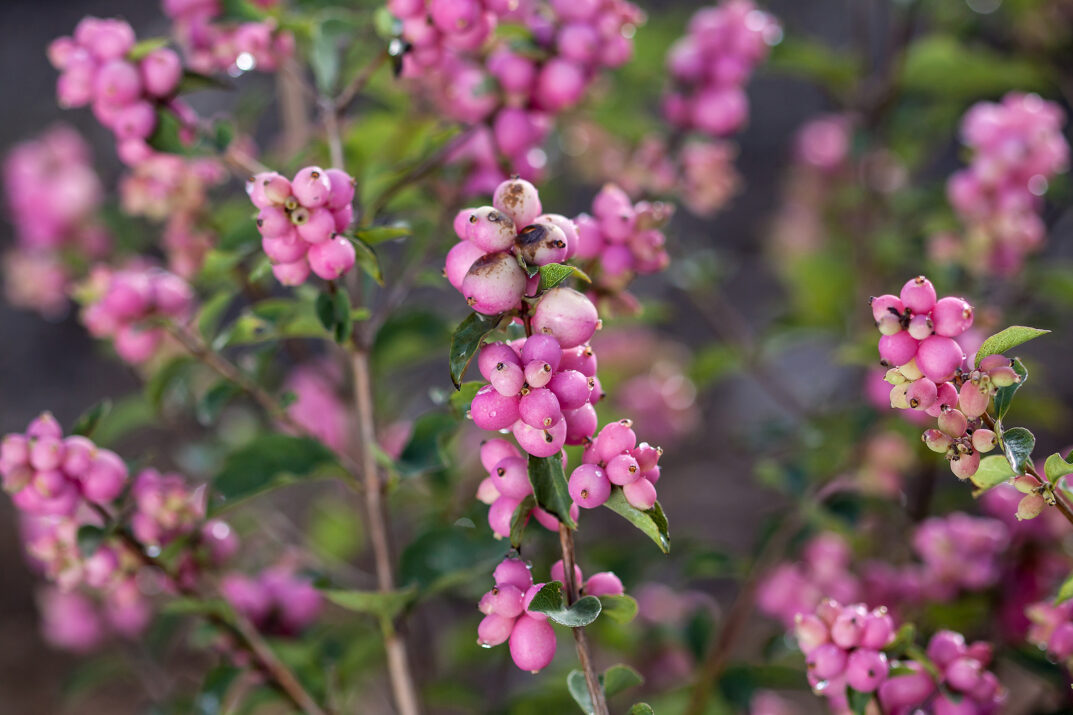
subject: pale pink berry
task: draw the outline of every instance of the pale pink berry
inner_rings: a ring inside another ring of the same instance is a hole
[[[305,221],[298,225],[296,229],[299,237],[309,243],[321,243],[330,239],[335,233],[336,222],[332,214],[327,208],[318,208],[310,211]]]
[[[482,314],[493,315],[505,312],[514,308],[520,301],[525,289],[527,276],[511,253],[499,252],[482,256],[473,263],[462,282],[461,291],[470,307]]]
[[[925,412],[930,416],[937,417],[947,408],[954,408],[958,406],[959,399],[959,395],[957,390],[951,382],[943,382],[937,386],[937,397],[935,402]]]
[[[967,418],[963,413],[956,409],[952,409],[944,412],[939,416],[937,421],[939,429],[946,434],[955,438],[959,437],[965,433],[968,425]]]
[[[1042,511],[1046,504],[1044,498],[1038,494],[1028,494],[1019,501],[1015,516],[1019,520],[1030,520],[1036,518]]]
[[[524,372],[526,384],[533,388],[545,388],[551,380],[553,375],[553,369],[550,364],[545,362],[531,361],[525,367]]]
[[[561,420],[554,425],[546,429],[535,428],[518,419],[511,427],[515,438],[524,451],[536,457],[548,457],[558,452],[565,445],[566,429],[565,422]]]
[[[979,369],[984,372],[989,372],[1000,367],[1010,367],[1010,360],[1004,356],[1000,355],[991,355],[983,358],[980,362]]]
[[[565,237],[561,229],[550,223],[534,223],[522,229],[518,234],[514,242],[514,250],[528,265],[539,266],[565,261],[567,254],[567,245]]]
[[[315,166],[300,169],[291,182],[291,191],[293,195],[302,206],[310,209],[327,205],[332,192],[332,186],[327,174],[322,168]]]
[[[904,708],[910,708],[927,701],[936,688],[935,684],[929,675],[916,662],[911,662],[906,666],[915,671],[911,674],[899,675],[890,678],[881,684],[879,688],[879,699],[884,711],[897,712]]]
[[[309,245],[298,237],[297,232],[293,230],[279,237],[271,238],[263,237],[261,243],[262,249],[271,261],[275,263],[291,263],[305,258],[309,249]]]
[[[333,280],[338,278],[352,267],[356,260],[356,251],[354,246],[349,240],[342,236],[337,235],[329,240],[310,246],[308,250],[308,260],[312,271],[321,278],[327,280]]]
[[[178,54],[169,48],[159,48],[151,52],[141,60],[140,65],[141,79],[147,93],[158,98],[168,97],[177,90],[183,74],[182,62]]]
[[[922,340],[933,334],[933,330],[931,320],[928,315],[914,315],[910,320],[907,330],[912,338],[918,340]]]
[[[157,118],[156,111],[150,103],[145,101],[137,101],[123,107],[116,112],[111,126],[118,140],[123,141],[129,140],[146,139],[151,135],[156,125]]]
[[[493,476],[488,476],[479,483],[476,495],[477,500],[486,505],[490,505],[501,496],[495,484]]]
[[[120,357],[127,362],[134,364],[139,364],[148,360],[155,354],[163,339],[164,335],[161,330],[151,329],[145,329],[136,325],[125,325],[119,329],[114,338],[113,346]]]
[[[586,296],[570,288],[560,286],[547,292],[538,304],[532,316],[532,327],[535,332],[553,336],[564,349],[578,346],[588,341],[598,326],[599,320],[596,308]]]
[[[937,398],[937,389],[935,383],[924,377],[913,382],[907,391],[906,398],[910,408],[921,411],[927,410],[934,404]]]
[[[521,396],[519,403],[519,413],[521,418],[527,425],[539,429],[548,429],[559,423],[562,418],[561,409],[558,400],[553,392],[545,388],[531,389]]]
[[[485,254],[479,247],[467,240],[458,243],[448,251],[445,263],[444,274],[455,289],[461,291],[463,282],[470,268],[478,259],[482,258]]]
[[[991,430],[982,428],[974,431],[972,435],[972,445],[975,450],[982,453],[987,453],[994,449],[997,444],[997,435]]]
[[[478,644],[484,647],[491,647],[502,644],[508,640],[514,627],[515,618],[492,613],[485,616],[478,625]]]
[[[452,225],[458,239],[467,241],[470,219],[476,209],[467,208],[459,211],[455,216]]]
[[[501,460],[491,472],[493,483],[500,494],[520,500],[532,492],[532,488],[528,475],[528,464],[525,459],[515,456],[510,456]]]
[[[490,505],[488,513],[488,522],[494,534],[502,538],[508,538],[510,534],[511,523],[515,512],[520,504],[521,500],[505,496],[500,496],[497,500]]]
[[[308,278],[310,270],[308,261],[303,257],[296,261],[288,263],[277,263],[272,266],[272,270],[273,274],[282,285],[289,286],[297,286],[303,284]]]
[[[870,306],[872,310],[874,319],[877,322],[886,317],[891,317],[900,319],[905,309],[901,299],[896,296],[887,294],[877,297],[873,297],[870,302]]]
[[[648,479],[640,478],[622,487],[623,493],[626,499],[631,505],[640,510],[645,511],[652,508],[657,500],[657,495],[655,487]]]
[[[886,655],[880,651],[867,648],[858,648],[849,655],[845,673],[846,681],[851,687],[860,692],[873,692],[885,681],[889,673],[889,665]]]
[[[967,380],[962,385],[959,396],[958,406],[963,413],[969,418],[977,418],[984,414],[987,410],[990,399],[988,394],[979,386]]]
[[[88,469],[81,477],[82,492],[87,500],[97,503],[107,503],[119,496],[125,486],[128,476],[127,466],[119,456],[109,450],[99,450]]]
[[[624,587],[620,579],[613,572],[601,572],[591,575],[584,585],[584,591],[585,595],[604,596],[623,595],[625,591]]]
[[[335,168],[331,168],[325,171],[330,185],[330,191],[327,206],[331,211],[336,212],[350,208],[355,195],[355,180],[343,170]]]
[[[978,452],[973,451],[968,453],[956,453],[950,462],[951,470],[959,479],[967,479],[974,475],[977,471],[980,464],[981,458]]]
[[[502,361],[495,366],[489,377],[490,384],[501,394],[508,397],[518,395],[525,383],[525,377],[524,372],[517,362],[507,361]]]
[[[1020,382],[1020,376],[1010,367],[999,366],[991,369],[988,374],[991,381],[994,386],[1000,388],[1007,387]]]
[[[938,300],[931,311],[931,320],[937,335],[953,338],[959,336],[971,327],[973,322],[973,307],[962,298],[948,296]]]
[[[516,227],[508,215],[491,206],[487,206],[469,211],[468,224],[464,237],[466,238],[485,253],[491,253],[509,250],[514,243],[517,233]]]
[[[939,453],[945,453],[952,444],[952,437],[937,429],[929,429],[923,433],[922,440],[930,450]]]
[[[537,672],[550,664],[554,657],[556,648],[556,641],[553,629],[545,620],[539,620],[528,615],[522,615],[516,622],[510,636],[510,650],[513,661],[522,670],[533,672]]]
[[[583,508],[590,509],[600,506],[609,498],[611,491],[611,484],[603,470],[599,466],[592,464],[582,464],[571,473],[568,485],[569,493],[573,501]]]
[[[482,465],[487,472],[492,472],[500,461],[508,457],[518,457],[522,455],[515,446],[505,439],[496,438],[488,440],[482,444],[479,452]]]
[[[925,314],[931,311],[936,302],[936,291],[931,281],[921,275],[909,280],[901,289],[900,298],[904,306],[909,309],[915,314]]]
[[[259,210],[256,220],[257,227],[261,235],[266,238],[280,238],[291,234],[295,229],[287,213],[280,206],[269,204]]]
[[[951,379],[955,372],[965,359],[964,351],[958,343],[951,338],[937,335],[932,335],[921,342],[917,351],[916,360],[918,365],[924,376],[938,383]]]
[[[543,212],[537,190],[530,182],[520,178],[513,178],[502,183],[496,188],[493,197],[493,206],[507,215],[516,227],[521,228],[529,225]]]
[[[26,431],[26,437],[31,438],[42,438],[46,437],[63,438],[63,430],[56,418],[49,412],[44,412],[28,424]]]
[[[795,618],[794,634],[800,649],[806,656],[819,646],[829,641],[829,627],[814,614],[800,614]]]
[[[575,222],[568,218],[559,214],[543,214],[536,219],[536,223],[545,222],[550,223],[559,228],[562,232],[567,248],[564,260],[568,260],[574,256],[578,250],[579,242],[578,230]]]
[[[500,395],[491,385],[486,385],[478,390],[470,406],[470,414],[477,426],[484,430],[495,431],[510,427],[519,420],[518,403],[518,398]]]

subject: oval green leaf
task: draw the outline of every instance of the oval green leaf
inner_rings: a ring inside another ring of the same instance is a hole
[[[1034,339],[1051,331],[1043,329],[1015,325],[1007,328],[987,338],[978,350],[975,363],[978,368],[983,358],[992,355],[1000,355],[1015,347]]]

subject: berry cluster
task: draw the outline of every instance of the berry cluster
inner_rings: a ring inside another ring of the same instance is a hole
[[[135,511],[131,519],[131,528],[136,538],[143,544],[153,546],[163,546],[177,538],[193,531],[196,526],[204,521],[206,515],[205,490],[201,487],[191,493],[185,478],[179,474],[162,474],[151,467],[142,471],[135,477],[131,490]]]
[[[471,308],[483,314],[494,315],[518,308],[524,295],[534,295],[539,283],[539,276],[528,277],[520,262],[533,267],[567,261],[576,254],[579,242],[576,225],[559,214],[544,214],[536,188],[526,180],[516,178],[500,183],[495,190],[492,206],[461,210],[455,217],[453,227],[460,240],[447,254],[444,273],[450,283],[463,294]],[[582,296],[576,296],[574,291],[565,289],[547,294],[555,295],[542,310],[539,304],[533,316],[534,329],[549,334],[553,323],[562,335],[557,335],[563,348],[574,347],[587,341],[597,326],[596,309]],[[565,333],[567,323],[571,323],[573,328]]]
[[[863,603],[844,606],[831,599],[824,599],[813,614],[801,615],[796,619],[794,631],[797,642],[806,658],[809,682],[815,693],[828,699],[833,710],[839,712],[848,711],[846,687],[862,693],[874,693],[889,676],[890,665],[883,649],[893,641],[895,634],[893,620],[884,607],[869,610]]]
[[[893,675],[880,686],[878,696],[882,711],[891,715],[909,715],[925,708],[939,715],[991,715],[1000,712],[1007,694],[994,674],[987,669],[992,657],[992,646],[984,642],[966,643],[962,635],[953,631],[943,630],[934,634],[927,645],[926,654],[939,673],[939,683],[920,663],[895,661],[894,665],[914,671],[910,674]]]
[[[36,138],[16,145],[3,161],[3,177],[5,198],[17,245],[3,257],[6,293],[12,304],[33,309],[49,317],[61,315],[67,306],[66,291],[72,270],[66,265],[73,260],[93,259],[102,255],[110,248],[111,238],[93,217],[103,198],[102,184],[91,164],[90,148],[74,129],[59,124]]]
[[[173,99],[183,75],[182,61],[176,52],[167,48],[157,48],[133,59],[130,52],[135,48],[135,35],[130,25],[121,20],[85,17],[76,27],[72,37],[63,36],[53,41],[48,50],[49,60],[61,74],[57,86],[59,104],[64,107],[78,107],[91,105],[94,114],[103,125],[112,130],[120,144],[144,145],[157,125],[157,106],[168,104]]]
[[[247,192],[252,202],[259,210],[256,220],[264,251],[272,262],[274,275],[283,285],[296,286],[305,282],[311,271],[325,280],[337,279],[354,265],[356,258],[355,246],[342,234],[353,220],[354,179],[342,170],[310,166],[299,170],[291,181],[276,172],[260,173],[251,178],[247,185]]]
[[[931,600],[944,601],[952,600],[960,590],[980,591],[996,583],[1001,573],[1001,557],[1009,545],[1009,533],[1005,525],[995,519],[975,517],[956,512],[944,517],[930,517],[918,525],[912,536],[913,549],[923,562],[923,577],[920,579]]]
[[[655,486],[660,477],[659,459],[663,450],[646,442],[638,443],[630,420],[624,419],[604,426],[594,440],[588,443],[583,454],[582,464],[572,472],[568,485],[571,498],[583,508],[595,508],[605,503],[610,496],[612,485],[621,486],[624,496],[629,503],[640,510],[650,510],[658,499]]]
[[[1041,199],[1055,175],[1069,170],[1069,146],[1062,132],[1065,117],[1061,107],[1034,94],[1009,93],[999,103],[981,102],[973,106],[963,118],[961,129],[962,140],[974,153],[969,167],[952,175],[947,184],[947,196],[966,228],[964,257],[970,269],[982,273],[1012,274],[1021,267],[1025,255],[1039,249],[1045,237],[1046,229],[1040,213]]]
[[[659,202],[653,203],[645,201],[634,203],[620,187],[609,183],[595,196],[592,207],[593,215],[582,214],[574,219],[578,238],[576,256],[579,260],[591,262],[593,269],[590,274],[597,283],[597,290],[615,293],[623,291],[634,275],[646,275],[664,270],[669,263],[669,257],[664,247],[665,237],[661,230],[673,214],[673,206]]]
[[[1029,605],[1026,610],[1030,623],[1027,640],[1048,653],[1050,657],[1069,666],[1073,657],[1073,601],[1067,601],[1056,605],[1053,600],[1047,599]]]
[[[488,523],[497,537],[506,538],[510,536],[512,517],[523,499],[533,492],[528,475],[528,462],[514,445],[503,439],[491,439],[481,445],[480,454],[481,461],[488,474],[478,488],[477,499],[489,506]],[[557,533],[560,520],[537,505],[530,514],[546,529]],[[571,517],[576,521],[580,513],[578,504],[572,504]]]
[[[979,467],[982,454],[996,447],[996,434],[983,425],[982,418],[987,411],[990,398],[999,388],[1011,385],[1021,380],[1006,357],[995,355],[984,358],[977,370],[967,364],[965,351],[957,341],[973,324],[973,307],[963,299],[950,296],[938,299],[933,284],[922,275],[905,283],[899,296],[883,295],[870,300],[873,316],[880,332],[879,349],[882,364],[889,368],[885,379],[891,384],[890,403],[893,408],[918,410],[938,419],[938,429],[926,430],[922,438],[931,450],[946,454],[954,474],[962,480],[972,476]]]
[[[103,266],[97,266],[92,271],[83,292],[86,304],[81,319],[94,337],[112,339],[117,354],[124,360],[133,364],[144,363],[157,354],[166,335],[165,329],[152,324],[154,320],[163,319],[183,323],[189,319],[194,301],[193,290],[184,280],[162,269],[137,266],[116,270]]]
[[[77,653],[88,653],[101,645],[110,634],[136,640],[144,631],[152,616],[151,605],[131,581],[129,585],[101,594],[51,587],[43,588],[38,597],[42,636],[46,642],[56,648]]]
[[[530,610],[531,601],[546,584],[540,583],[534,584],[529,565],[520,559],[508,557],[496,567],[493,573],[495,586],[481,597],[478,608],[485,615],[478,627],[478,644],[484,647],[493,647],[508,641],[513,662],[521,669],[535,673],[547,666],[554,657],[556,649],[556,637],[545,613]],[[621,595],[625,592],[621,580],[612,572],[595,573],[586,581],[579,567],[574,565],[574,583],[583,584],[581,590],[584,595],[600,596]],[[552,581],[565,582],[565,568],[561,560],[553,565],[550,572]]]
[[[638,8],[624,0],[553,0],[549,3],[486,0],[390,0],[387,7],[402,20],[402,36],[412,47],[403,58],[403,75],[415,79],[446,115],[469,124],[481,125],[452,156],[452,161],[469,165],[470,172],[464,188],[468,194],[487,193],[504,178],[501,156],[515,172],[533,180],[538,178],[547,159],[540,147],[550,130],[556,115],[577,104],[602,69],[618,67],[632,56],[632,34],[645,17]],[[513,42],[492,38],[498,23],[523,25],[532,39],[532,52],[521,52]]]
[[[174,22],[174,34],[185,55],[190,67],[196,71],[207,74],[223,70],[234,77],[251,70],[274,72],[281,62],[294,54],[295,42],[293,34],[278,29],[274,20],[228,23],[217,21],[222,13],[221,0],[163,0],[163,11]],[[279,0],[255,0],[255,5],[266,8],[277,5]]]
[[[94,504],[105,504],[115,500],[122,492],[128,480],[128,467],[113,451],[99,448],[86,438],[76,435],[64,438],[61,426],[50,413],[46,412],[31,422],[24,433],[15,433],[5,436],[0,446],[0,473],[5,491],[10,493],[16,506],[27,514],[43,516],[73,516],[84,501]]]
[[[774,17],[758,9],[751,0],[728,0],[718,6],[700,10],[691,18],[686,36],[675,42],[668,55],[668,70],[678,86],[664,98],[663,109],[667,121],[680,129],[695,130],[713,137],[726,136],[740,129],[748,118],[748,101],[743,88],[754,67],[766,57],[769,47],[781,39],[782,31]]]
[[[225,599],[237,610],[251,620],[260,631],[276,635],[293,636],[304,630],[317,619],[323,604],[321,596],[310,580],[297,572],[294,564],[283,562],[263,571],[255,577],[234,573],[228,574],[221,580],[220,589]]]
[[[860,583],[850,570],[852,555],[849,545],[841,536],[832,532],[825,532],[813,537],[804,547],[802,562],[780,564],[760,582],[757,595],[757,603],[760,610],[768,615],[779,619],[787,627],[791,627],[799,615],[814,611],[826,596],[842,602],[854,601],[860,597]]]

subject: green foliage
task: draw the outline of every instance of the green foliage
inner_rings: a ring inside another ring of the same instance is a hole
[[[88,438],[92,437],[94,432],[111,411],[113,404],[110,399],[105,398],[94,405],[77,418],[71,430],[71,434],[84,436]]]
[[[622,664],[615,664],[597,676],[606,697],[610,698],[630,688],[644,684],[644,678],[632,667]],[[576,669],[569,672],[567,679],[568,691],[583,713],[591,715],[594,711],[584,672]]]
[[[1073,463],[1059,453],[1054,453],[1048,457],[1045,463],[1044,468],[1045,475],[1051,483],[1056,483],[1060,478],[1069,474],[1073,473]]]
[[[89,524],[83,524],[78,529],[76,539],[79,551],[83,558],[88,558],[94,555],[105,539],[107,535],[103,529],[97,526]]]
[[[625,594],[620,595],[607,595],[598,597],[602,604],[602,614],[619,623],[628,623],[634,619],[638,612],[638,603],[634,598]]]
[[[1059,605],[1072,599],[1073,599],[1073,574],[1070,574],[1063,582],[1059,588],[1055,601],[1056,605]]]
[[[454,434],[460,423],[455,416],[444,412],[434,411],[423,415],[416,420],[409,440],[396,461],[396,467],[401,476],[412,477],[445,468],[449,462],[444,448],[447,439]]]
[[[486,316],[472,311],[458,326],[452,335],[450,349],[450,373],[452,381],[457,389],[461,386],[461,381],[470,363],[479,350],[485,337],[498,327],[502,315]]]
[[[227,455],[221,468],[212,479],[213,498],[210,511],[217,512],[232,508],[245,500],[290,484],[327,475],[333,471],[338,473],[339,467],[335,456],[326,446],[312,439],[275,433],[264,433]]]
[[[908,48],[901,76],[901,84],[907,91],[920,94],[936,100],[969,102],[981,97],[991,97],[1010,90],[1029,91],[1045,90],[1050,82],[1038,66],[1027,60],[1000,54],[981,45],[969,45],[949,35],[931,34],[914,41]]]
[[[1016,325],[1008,327],[996,334],[992,335],[985,340],[977,352],[976,359],[976,365],[978,368],[983,358],[993,355],[1000,355],[1020,345],[1050,332],[1049,330]]]
[[[1024,473],[1026,464],[1030,462],[1032,451],[1035,445],[1035,437],[1030,431],[1022,427],[1016,427],[1002,431],[1001,438],[1002,446],[1009,465],[1016,475]]]
[[[316,314],[322,326],[333,335],[336,342],[343,345],[351,338],[353,326],[353,319],[349,295],[346,290],[336,289],[319,293],[315,302]]]
[[[567,482],[560,456],[556,454],[549,457],[537,457],[530,455],[528,462],[528,474],[536,504],[573,530],[578,526],[570,514],[570,508],[573,502],[569,495]]]
[[[393,620],[406,608],[412,603],[416,596],[416,589],[412,587],[404,590],[387,592],[326,589],[321,592],[329,601],[345,609],[359,613],[371,615],[389,620]]]
[[[558,581],[551,581],[543,586],[534,597],[529,605],[528,610],[546,614],[551,620],[562,625],[573,628],[583,627],[593,623],[600,614],[602,606],[600,600],[593,596],[585,596],[580,598],[572,604],[567,605],[562,589],[562,584]]]
[[[639,510],[628,503],[620,487],[615,487],[609,499],[604,505],[622,516],[648,536],[665,554],[670,552],[670,539],[668,522],[658,501],[651,509],[645,511]]]
[[[1020,381],[1009,386],[998,389],[993,399],[994,413],[994,418],[996,422],[1001,422],[1011,407],[1013,398],[1019,389],[1027,382],[1028,376],[1028,371],[1019,359],[1014,358],[1011,366],[1020,378]]]
[[[591,278],[583,271],[575,266],[555,263],[543,265],[539,267],[540,280],[539,279],[538,293],[542,293],[557,286],[569,278],[575,277],[586,282],[591,283]]]
[[[1009,462],[1004,456],[993,455],[983,457],[976,473],[970,478],[972,482],[978,489],[976,495],[1007,481],[1016,475],[1012,470]]]
[[[521,547],[524,535],[525,528],[531,516],[532,512],[536,504],[533,494],[528,494],[521,502],[512,515],[510,526],[510,543],[513,548],[518,549]]]

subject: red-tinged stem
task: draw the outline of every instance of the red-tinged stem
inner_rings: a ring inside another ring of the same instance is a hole
[[[594,715],[608,715],[609,712],[603,688],[599,680],[591,655],[587,638],[583,627],[572,628],[579,661],[583,671],[592,705]],[[567,605],[574,603],[580,595],[580,584],[576,583],[575,574],[576,558],[572,530],[566,525],[560,522],[559,529],[560,542],[563,560]]]

